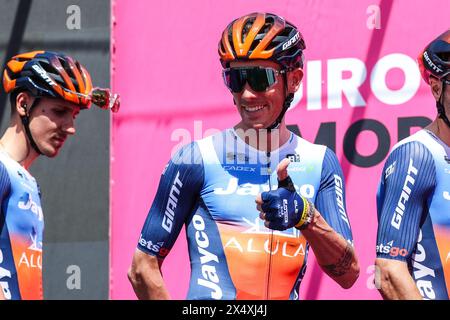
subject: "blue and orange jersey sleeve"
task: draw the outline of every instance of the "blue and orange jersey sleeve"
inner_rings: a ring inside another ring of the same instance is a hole
[[[5,215],[3,211],[4,207],[3,200],[7,197],[9,192],[10,192],[11,184],[8,172],[3,163],[1,161],[0,163],[0,200],[1,206],[0,211],[1,209],[0,220],[0,231],[2,230],[5,222]]]
[[[350,223],[346,211],[345,188],[345,183],[341,167],[335,154],[331,149],[327,148],[324,157],[323,161],[320,185],[315,203],[316,208],[327,222],[335,231],[343,236],[348,242],[352,243],[353,241],[352,233]]]
[[[432,154],[421,142],[412,141],[401,145],[391,152],[384,166],[377,196],[378,223],[377,242],[377,258],[384,258],[405,261],[409,259],[414,249],[418,238],[420,227],[424,222],[427,203],[426,200],[433,191],[436,181],[436,169]]]
[[[144,224],[138,244],[138,248],[145,253],[156,256],[161,259],[164,259],[174,244],[183,226],[198,204],[201,190],[204,180],[204,174],[202,157],[197,144],[194,142],[181,148],[172,158],[167,165],[161,177],[157,192]]]

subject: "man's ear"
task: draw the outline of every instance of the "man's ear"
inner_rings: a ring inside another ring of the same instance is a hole
[[[430,76],[430,85],[432,92],[432,93],[436,100],[437,101],[439,100],[442,92],[442,82],[436,78],[432,76]]]
[[[301,68],[297,68],[287,73],[287,86],[288,92],[293,94],[294,93],[299,89],[301,82],[303,78],[303,71]]]
[[[32,103],[32,99],[31,95],[27,92],[24,91],[19,93],[16,98],[16,107],[15,105],[16,110],[20,116],[24,116],[28,114],[29,110],[29,106],[30,107]]]

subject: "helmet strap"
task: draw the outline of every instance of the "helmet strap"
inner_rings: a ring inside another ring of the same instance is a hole
[[[277,129],[280,125],[282,121],[294,98],[294,94],[289,94],[287,88],[287,72],[285,72],[284,74],[283,72],[284,81],[285,85],[286,97],[283,103],[283,107],[279,115],[275,121],[268,127],[267,128],[268,130]],[[289,72],[289,69],[285,70]]]
[[[450,122],[445,112],[444,103],[444,97],[446,86],[446,85],[445,81],[441,82],[443,83],[441,95],[439,99],[436,103],[439,118],[440,118],[445,122],[448,127],[450,127]]]
[[[40,155],[44,154],[39,150],[39,149],[34,140],[30,130],[29,123],[29,115],[31,110],[38,104],[40,99],[36,98],[33,102],[29,109],[26,109],[26,114],[23,116],[21,116],[21,120],[24,128],[25,128],[26,135],[30,144],[35,151]]]

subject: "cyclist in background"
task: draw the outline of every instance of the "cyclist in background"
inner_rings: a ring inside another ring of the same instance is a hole
[[[52,158],[56,156],[68,137],[75,134],[75,119],[81,109],[88,109],[92,101],[103,108],[113,107],[114,111],[118,111],[119,103],[117,96],[110,98],[108,90],[93,88],[89,73],[79,62],[64,54],[45,51],[34,51],[16,55],[7,63],[3,75],[3,87],[9,95],[11,106],[11,113],[9,125],[0,140],[0,199],[1,203],[0,224],[0,297],[4,299],[43,299],[42,274],[42,247],[44,223],[38,184],[28,170],[35,160],[41,155]]]
[[[341,168],[334,153],[324,146],[314,145],[287,130],[284,118],[303,77],[303,51],[305,47],[303,38],[295,26],[277,15],[266,13],[253,13],[234,20],[226,28],[219,43],[219,52],[225,83],[232,95],[241,119],[236,126],[183,147],[171,160],[162,175],[158,190],[144,225],[128,276],[139,299],[170,299],[161,274],[160,266],[177,238],[181,228],[185,223],[192,271],[187,299],[299,299],[299,288],[306,269],[308,250],[311,246],[323,270],[345,289],[351,287],[358,277],[359,268],[353,247],[351,230],[345,207],[345,191]]]
[[[450,120],[450,29],[431,42],[419,56],[418,61],[423,79],[429,84],[437,106],[437,117],[429,126],[396,144],[390,154],[385,164],[377,196],[378,214],[377,265],[379,269],[378,288],[384,299],[448,299],[450,290]]]

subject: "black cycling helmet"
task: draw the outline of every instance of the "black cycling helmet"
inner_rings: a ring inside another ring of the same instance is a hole
[[[441,96],[437,102],[438,115],[450,128],[450,122],[447,116],[443,105],[445,88],[446,88],[446,78],[450,73],[450,30],[448,30],[442,34],[430,43],[418,57],[418,62],[421,74],[426,83],[430,85],[430,77],[434,77],[442,82],[443,84]]]

